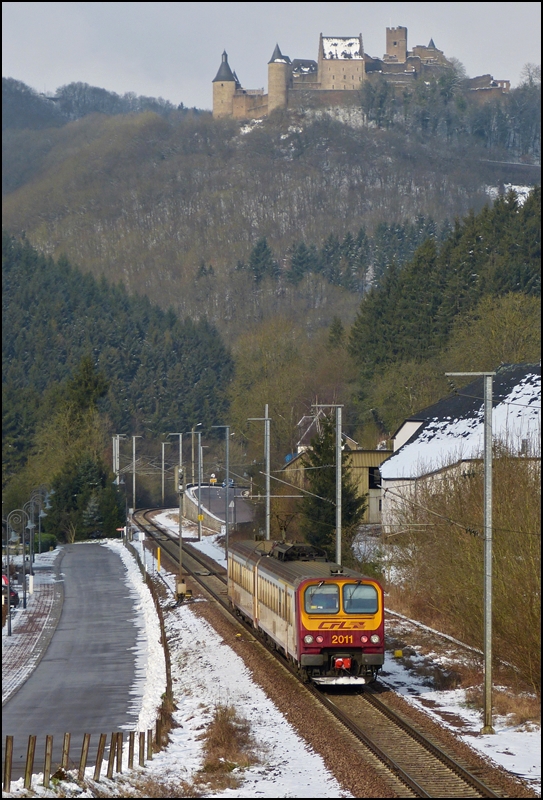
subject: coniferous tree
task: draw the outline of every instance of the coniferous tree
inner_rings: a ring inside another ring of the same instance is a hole
[[[302,518],[301,527],[305,537],[308,542],[324,549],[330,558],[335,559],[336,505],[336,468],[335,463],[336,435],[334,423],[330,419],[326,418],[321,421],[321,432],[311,440],[311,446],[304,455],[305,474],[308,490],[312,493],[305,496],[301,503]],[[351,474],[349,451],[342,451],[342,529],[351,531],[362,522],[366,506],[366,497],[359,496]]]

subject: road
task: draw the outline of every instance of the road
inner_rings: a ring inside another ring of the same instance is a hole
[[[53,764],[60,763],[62,741],[65,731],[72,734],[70,757],[74,765],[78,765],[84,733],[92,733],[89,765],[94,757],[99,733],[108,733],[108,744],[111,732],[129,728],[135,730],[140,706],[131,691],[136,681],[136,652],[138,633],[135,604],[124,581],[125,569],[119,556],[106,547],[95,544],[66,545],[62,566],[64,578],[64,602],[59,623],[47,651],[30,677],[2,709],[2,726],[4,735],[11,734],[14,738],[13,779],[17,779],[23,772],[29,734],[37,735],[35,771],[42,771],[46,734],[54,736]]]

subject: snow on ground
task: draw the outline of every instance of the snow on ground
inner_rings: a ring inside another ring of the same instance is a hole
[[[254,684],[244,663],[207,622],[194,614],[189,605],[182,605],[165,614],[170,647],[175,698],[178,708],[175,717],[180,726],[170,732],[171,742],[165,750],[155,755],[144,773],[168,781],[189,781],[201,764],[202,753],[201,732],[211,720],[214,708],[219,705],[233,705],[241,715],[250,721],[252,732],[261,749],[262,764],[243,770],[241,787],[218,793],[212,797],[237,798],[261,796],[270,798],[305,797],[334,798],[351,796],[342,792],[335,778],[327,771],[321,758],[300,738],[258,685]],[[382,678],[409,702],[461,737],[463,741],[512,773],[528,782],[533,790],[540,793],[541,772],[540,729],[513,728],[503,719],[494,719],[496,735],[480,737],[481,715],[467,707],[463,690],[433,691],[388,652]],[[156,646],[160,632],[149,591],[141,579],[139,571],[118,540],[104,543],[119,552],[127,568],[127,582],[135,593],[143,614],[148,647],[146,660],[139,665],[147,678],[136,687],[141,695],[140,730],[152,725],[164,686],[164,661],[161,648]],[[225,565],[224,549],[217,543],[220,534],[210,534],[191,544]],[[156,573],[157,564],[151,553],[143,548],[139,533],[135,534],[133,543],[145,559],[148,571]],[[82,793],[80,788],[63,781],[61,785],[64,796],[94,797],[91,789]],[[156,515],[156,521],[177,533],[179,528],[172,512]],[[126,774],[114,782],[107,782],[107,789],[113,796],[122,794]],[[161,569],[160,577],[171,587],[173,600],[174,576]],[[12,784],[11,796],[23,795],[22,780]],[[461,729],[446,722],[447,713],[462,721]],[[195,527],[190,525],[183,529],[183,536],[193,539]],[[38,787],[40,796],[55,796],[55,792]],[[92,777],[92,769],[87,769],[87,778]],[[103,793],[106,781],[102,781],[100,787]],[[190,667],[198,662],[198,670]]]
[[[535,791],[541,793],[541,732],[539,727],[527,731],[527,726],[512,727],[504,718],[494,718],[495,735],[479,735],[482,725],[481,714],[467,706],[464,690],[431,691],[420,676],[414,675],[393,657],[392,653],[387,652],[383,674],[387,684],[403,695],[406,700],[457,734],[458,727],[446,723],[446,714],[452,714],[463,721],[461,737],[463,741],[513,774],[526,780]],[[225,551],[217,542],[219,534],[204,536],[201,542],[192,542],[193,545],[226,567]],[[174,533],[178,531],[177,523],[166,512],[155,517],[156,522],[171,529]],[[435,707],[430,711],[426,704],[430,703]]]

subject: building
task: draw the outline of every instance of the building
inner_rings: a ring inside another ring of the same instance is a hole
[[[385,530],[393,531],[406,503],[416,500],[419,488],[445,479],[453,471],[469,475],[474,461],[480,462],[482,458],[484,433],[483,382],[482,376],[454,393],[405,420],[393,437],[394,453],[381,465],[382,523]],[[541,364],[520,364],[500,366],[493,379],[492,430],[494,443],[499,442],[520,458],[540,458],[541,414]]]
[[[349,450],[351,475],[355,482],[360,496],[367,496],[367,504],[363,524],[379,524],[381,520],[381,496],[379,467],[391,454],[391,450],[372,450],[359,448],[358,443],[346,434],[342,434],[343,449]],[[301,488],[305,487],[305,469],[303,455],[310,445],[311,438],[320,432],[320,419],[325,415],[321,408],[316,416],[304,416],[298,424],[301,436],[296,446],[296,452],[290,459],[283,469],[284,480]]]
[[[362,34],[351,36],[326,36],[320,33],[317,61],[310,59],[291,59],[276,46],[268,63],[268,93],[262,89],[244,89],[228,62],[227,52],[223,52],[221,64],[213,82],[213,116],[217,118],[258,119],[280,109],[294,109],[309,106],[347,106],[360,105],[359,93],[365,82],[375,80],[380,76],[399,88],[412,85],[420,78],[439,75],[453,65],[430,39],[428,46],[418,45],[408,50],[407,27],[386,28],[386,51],[382,58],[374,58],[365,54]],[[472,80],[471,90],[479,92],[479,100],[509,91],[509,81],[495,81],[489,74]]]

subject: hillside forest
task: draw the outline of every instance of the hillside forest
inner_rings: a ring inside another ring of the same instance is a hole
[[[2,356],[4,512],[22,507],[37,486],[54,490],[44,528],[47,544],[115,534],[133,501],[128,485],[136,458],[138,507],[160,504],[161,467],[166,472],[166,505],[178,503],[172,480],[180,432],[183,436],[185,465],[191,464],[192,431],[202,432],[205,477],[224,474],[224,430],[212,426],[230,425],[230,471],[235,480],[263,493],[263,425],[248,418],[261,418],[267,403],[271,419],[271,469],[279,471],[303,434],[298,424],[314,403],[343,403],[343,430],[364,448],[384,447],[403,420],[451,391],[444,372],[494,370],[501,364],[540,361],[540,263],[540,71],[527,64],[521,86],[485,104],[466,90],[461,64],[449,73],[400,95],[378,80],[366,85],[354,108],[274,113],[263,121],[213,120],[209,113],[131,94],[122,96],[83,84],[69,84],[46,98],[15,79],[3,78],[3,341]],[[427,565],[444,564],[454,551],[465,568],[425,581],[425,595],[404,589],[393,600],[405,610],[475,645],[480,642],[479,539],[466,540],[447,520],[479,518],[478,481],[469,498],[460,486],[424,502],[443,518],[433,537],[396,540],[406,585],[416,587]],[[506,592],[496,637],[506,643],[522,610],[512,605],[506,575],[512,571],[538,594],[534,530],[539,526],[539,472],[519,473],[518,460],[500,459],[499,488],[496,515],[500,568],[497,583]],[[288,536],[316,538],[330,550],[333,527],[329,506],[274,499],[271,535],[278,536],[288,517]],[[519,675],[537,691],[538,636],[518,656]],[[352,538],[367,500],[356,496],[346,465],[344,486]],[[324,424],[325,437],[314,441],[314,462],[323,468],[331,458],[331,430]],[[450,594],[448,579],[462,582],[465,604],[460,611],[442,599]],[[120,435],[121,485],[112,482],[112,436]],[[334,491],[326,469],[315,473],[315,495]],[[383,564],[371,554],[356,566],[383,578]],[[405,522],[414,531],[425,521],[418,511]],[[500,534],[523,529],[520,541]]]

